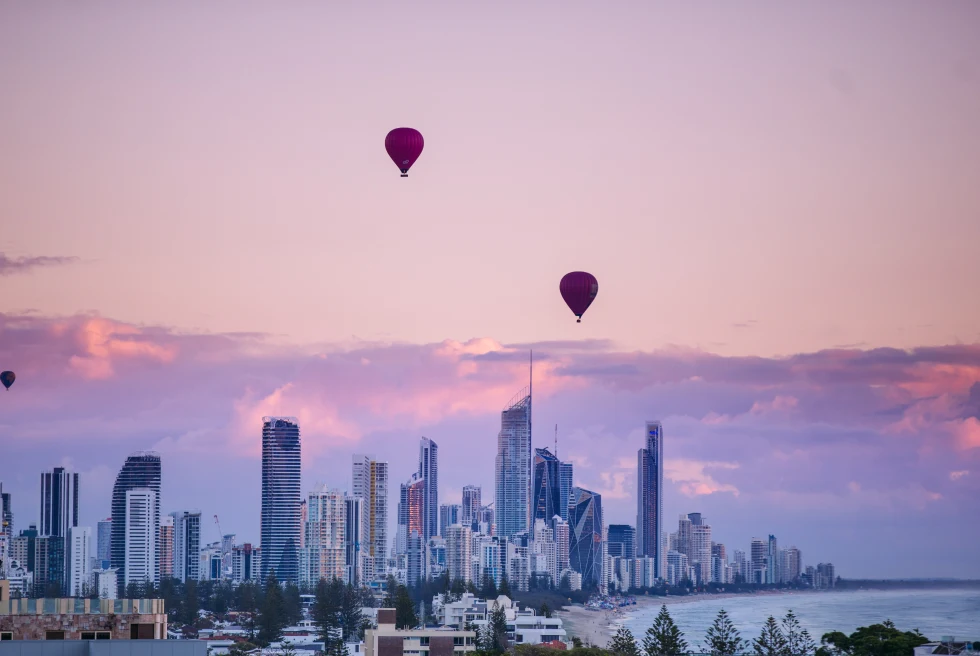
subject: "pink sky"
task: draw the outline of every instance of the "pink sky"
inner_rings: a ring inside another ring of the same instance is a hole
[[[585,484],[603,490],[612,519],[631,522],[633,471],[643,420],[664,419],[673,474],[669,515],[701,509],[733,547],[767,531],[861,574],[980,575],[976,560],[956,550],[937,558],[929,527],[975,515],[980,469],[980,346],[980,190],[980,4],[964,2],[740,3],[290,3],[5,3],[0,14],[0,367],[18,371],[17,387],[0,397],[0,439],[15,456],[0,459],[0,476],[36,514],[35,472],[69,457],[106,499],[87,508],[91,522],[107,512],[110,481],[128,451],[157,446],[164,454],[168,502],[177,509],[208,490],[257,496],[257,415],[280,411],[304,418],[305,481],[345,485],[350,452],[368,450],[408,459],[421,433],[438,440],[449,463],[473,447],[490,462],[501,406],[520,386],[525,344],[542,351],[536,446],[545,446],[558,422]],[[586,268],[599,278],[600,296],[578,326],[557,293],[562,273]],[[404,181],[382,149],[389,128],[416,127],[426,136],[425,152]],[[258,520],[227,500],[215,507],[254,539]],[[446,495],[470,482],[491,484],[491,465],[446,478]],[[234,479],[219,480],[200,463],[224,459]]]

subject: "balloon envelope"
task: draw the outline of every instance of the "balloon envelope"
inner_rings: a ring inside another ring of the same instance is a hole
[[[596,297],[598,290],[598,284],[596,278],[590,273],[578,271],[565,274],[560,283],[560,292],[565,302],[580,322],[582,316]]]
[[[16,378],[15,372],[10,371],[3,371],[0,375],[0,382],[9,390]]]
[[[400,170],[403,177],[407,177],[408,171],[418,158],[423,150],[424,142],[421,133],[412,128],[401,127],[391,130],[387,135],[385,141],[385,148],[389,156]]]

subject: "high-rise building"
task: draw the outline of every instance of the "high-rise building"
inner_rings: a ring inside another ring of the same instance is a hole
[[[91,565],[91,527],[83,527],[73,526],[68,529],[68,594],[72,597],[81,597],[89,593],[92,572]]]
[[[151,506],[154,514],[152,546],[156,547],[159,539],[158,533],[160,520],[160,496],[162,473],[160,454],[152,452],[138,452],[129,456],[118,474],[114,485],[112,499],[111,548],[110,558],[112,567],[117,569],[118,598],[122,598],[126,583],[127,563],[129,527],[127,521],[127,493],[134,489],[149,490],[156,496]],[[155,584],[160,581],[155,554],[151,559],[154,570],[149,577]],[[146,566],[145,562],[133,567],[134,572]]]
[[[175,577],[174,566],[174,557],[175,541],[174,526],[175,526],[173,514],[162,518],[159,533],[158,557],[161,582]]]
[[[400,498],[398,506],[398,532],[396,542],[396,553],[407,553],[408,545],[407,539],[414,533],[421,536],[423,532],[425,514],[424,509],[424,496],[425,482],[416,471],[409,481],[400,485]]]
[[[676,534],[675,545],[678,552],[688,556],[689,562],[692,558],[691,537],[692,528],[693,524],[689,516],[683,515],[679,515],[678,530]]]
[[[33,572],[34,578],[34,595],[40,597],[63,596],[65,592],[66,541],[63,537],[51,536],[46,537],[36,536],[37,530],[29,530],[37,537],[33,537],[34,547]]]
[[[583,586],[587,587],[590,582],[598,585],[602,582],[603,562],[603,550],[602,546],[603,526],[601,495],[580,487],[573,487],[569,510],[569,524],[570,532],[569,557],[571,569],[582,574]]]
[[[447,570],[450,581],[461,580],[465,582],[472,581],[472,528],[467,525],[456,524],[446,528],[446,548]]]
[[[636,555],[654,558],[654,567],[660,577],[664,576],[666,564],[661,536],[665,529],[663,522],[663,430],[660,421],[647,421],[645,429],[646,442],[645,447],[638,450],[637,486]]]
[[[554,579],[556,587],[561,583],[561,573],[568,569],[570,565],[569,560],[570,532],[568,522],[560,518],[552,518],[551,526],[555,542],[555,566]]]
[[[699,513],[696,518],[691,520],[692,524],[690,528],[690,547],[688,555],[690,564],[695,568],[698,584],[704,584],[711,581],[712,556],[711,549],[711,527],[702,520]]]
[[[221,547],[222,567],[222,576],[224,576],[230,572],[231,568],[231,554],[236,542],[237,534],[226,534],[222,536]]]
[[[127,586],[133,583],[143,585],[158,583],[159,569],[157,562],[159,527],[158,492],[150,488],[133,488],[125,492],[125,516],[124,557],[125,567],[122,585]]]
[[[363,581],[364,559],[362,554],[360,541],[363,534],[362,524],[363,512],[363,498],[347,495],[344,500],[345,504],[345,581],[359,587]]]
[[[232,580],[238,583],[250,581],[257,581],[260,567],[261,554],[259,549],[254,549],[250,543],[246,543],[242,545],[233,547],[232,552]]]
[[[546,448],[539,448],[534,451],[533,467],[532,506],[533,520],[549,521],[556,515],[561,516],[562,509],[561,484],[558,459]]]
[[[479,513],[482,506],[482,490],[480,486],[468,485],[463,487],[462,494],[461,524],[472,527],[479,522]]]
[[[559,469],[560,488],[561,502],[561,510],[560,517],[567,522],[568,520],[568,506],[573,485],[573,463],[569,462],[559,462]]]
[[[761,584],[765,583],[768,569],[767,562],[767,544],[762,540],[758,538],[753,538],[750,546],[751,568],[751,574],[750,583]]]
[[[438,445],[429,438],[422,437],[420,441],[419,470],[419,477],[424,481],[423,496],[423,522],[421,534],[424,545],[433,537],[439,535],[438,471]]]
[[[406,553],[406,579],[407,585],[412,586],[416,585],[424,574],[423,569],[423,543],[420,534],[415,531],[410,531],[407,538]]]
[[[384,576],[386,568],[388,541],[387,529],[388,525],[388,463],[376,461],[373,457],[362,455],[354,455],[352,471],[352,495],[363,499],[362,532],[361,542],[364,559],[364,581],[369,582]]]
[[[800,550],[794,546],[784,550],[780,550],[780,582],[787,583],[791,583],[796,581],[800,578],[802,571],[802,558]]]
[[[779,564],[779,551],[776,537],[771,534],[768,537],[766,557],[766,583],[772,585],[779,583],[780,579]]]
[[[530,386],[517,394],[502,412],[495,468],[495,506],[496,534],[506,537],[529,532],[532,500],[531,483],[531,421],[532,399]]]
[[[100,569],[109,569],[111,562],[112,526],[112,518],[110,517],[103,520],[99,521],[97,525],[97,551],[96,556]]]
[[[636,532],[632,526],[623,524],[610,524],[608,528],[607,547],[607,554],[611,557],[621,557],[631,560],[636,558],[635,546]]]
[[[170,513],[173,523],[173,577],[183,582],[191,580],[201,580],[202,576],[201,563],[201,511],[195,510]]]
[[[79,474],[68,472],[65,468],[59,467],[50,472],[42,472],[41,477],[41,514],[40,537],[56,536],[64,538],[68,538],[68,529],[78,525],[78,512]]]
[[[458,504],[445,504],[440,507],[440,536],[446,536],[446,530],[451,526],[462,523],[462,506]]]
[[[300,503],[301,499],[301,453],[300,428],[297,419],[292,417],[263,417],[262,448],[261,548],[262,552],[261,578],[264,582],[273,569],[279,582],[299,583],[299,551],[301,527]]]
[[[2,482],[0,482],[0,533],[4,533],[9,536],[14,536],[14,527],[11,494],[8,492],[3,492]]]
[[[347,506],[344,493],[336,489],[330,489],[325,485],[320,485],[308,494],[308,519],[305,526],[305,547],[301,559],[300,584],[315,585],[321,579],[331,580],[335,578],[342,580],[346,578],[346,559],[347,547],[346,528]]]

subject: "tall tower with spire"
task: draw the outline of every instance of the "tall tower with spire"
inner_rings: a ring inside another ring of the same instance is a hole
[[[532,515],[532,472],[531,427],[533,372],[533,352],[529,360],[529,385],[514,396],[502,412],[495,469],[495,514],[497,534],[507,537],[530,530]]]

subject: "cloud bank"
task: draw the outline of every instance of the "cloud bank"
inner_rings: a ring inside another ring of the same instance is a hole
[[[447,491],[482,483],[486,500],[492,499],[493,463],[500,410],[528,381],[528,350],[534,348],[534,446],[552,446],[557,423],[559,457],[575,462],[575,483],[602,493],[608,523],[635,521],[635,467],[645,419],[661,419],[665,428],[665,500],[668,530],[679,512],[704,511],[714,528],[716,539],[741,549],[752,536],[775,532],[784,544],[797,544],[812,561],[831,560],[854,575],[980,575],[976,561],[954,543],[944,558],[924,556],[937,548],[929,535],[947,521],[975,516],[980,477],[980,345],[887,349],[834,349],[782,358],[726,357],[680,347],[651,352],[620,352],[607,342],[554,342],[508,345],[487,338],[426,344],[356,342],[342,345],[283,346],[260,334],[190,334],[157,326],[135,326],[92,314],[64,317],[0,314],[0,367],[18,372],[16,386],[0,396],[0,440],[10,457],[0,459],[0,480],[20,493],[21,528],[36,511],[36,472],[70,457],[79,471],[92,473],[81,504],[91,523],[107,512],[113,475],[129,451],[154,448],[164,455],[166,510],[201,506],[245,538],[257,538],[261,416],[281,414],[299,417],[303,431],[304,487],[319,481],[348,488],[350,454],[371,452],[391,462],[394,505],[398,482],[408,478],[417,461],[417,439],[424,434],[440,443],[442,503],[458,502]],[[961,529],[977,539],[976,521]]]
[[[0,276],[4,276],[30,272],[31,270],[44,267],[57,266],[76,262],[79,258],[71,256],[42,256],[11,258],[4,253],[0,252]]]

